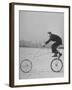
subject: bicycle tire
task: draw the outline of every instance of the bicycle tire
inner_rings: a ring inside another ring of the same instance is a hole
[[[29,59],[25,59],[21,61],[20,66],[21,71],[25,73],[29,73],[32,69],[32,63]],[[25,67],[25,65],[26,65],[26,66]]]
[[[56,58],[52,60],[50,66],[52,71],[55,72],[60,72],[61,71],[63,67],[63,63],[61,59]],[[53,65],[56,61],[61,64],[61,66],[58,70],[54,69]]]

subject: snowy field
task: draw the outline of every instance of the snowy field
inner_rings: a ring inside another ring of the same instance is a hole
[[[28,79],[43,78],[48,78],[63,77],[64,75],[64,68],[61,68],[63,69],[59,72],[53,72],[50,65],[51,65],[51,61],[56,57],[52,57],[53,55],[50,48],[28,48],[20,47],[19,52],[19,60],[20,58],[19,63],[20,65],[22,61],[26,59],[30,60],[32,63],[32,68],[30,72],[26,73],[21,70],[21,68],[19,68],[19,79]],[[60,52],[62,52],[62,55],[60,59],[61,59],[64,64],[64,49],[59,49]]]

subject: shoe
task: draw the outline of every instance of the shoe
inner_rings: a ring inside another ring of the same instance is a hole
[[[62,55],[62,53],[59,53],[59,57],[63,56]]]
[[[57,57],[57,54],[55,54],[51,57]]]

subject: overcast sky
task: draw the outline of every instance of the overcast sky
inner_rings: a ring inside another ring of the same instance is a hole
[[[48,39],[47,32],[51,31],[53,33],[57,34],[61,37],[62,37],[63,40],[64,36],[64,13],[49,12],[45,12],[33,11],[28,11],[20,10],[19,12],[19,16],[20,24],[19,22],[20,36],[20,40],[30,41],[34,42],[38,42],[41,41],[42,42],[47,40]]]

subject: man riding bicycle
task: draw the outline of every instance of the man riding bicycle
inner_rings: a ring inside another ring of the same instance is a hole
[[[44,48],[46,44],[47,45],[50,41],[56,42],[52,45],[51,49],[52,47],[52,53],[54,53],[54,56],[52,57],[57,57],[57,55],[58,53],[60,57],[62,54],[63,53],[60,53],[57,49],[58,46],[61,45],[62,45],[62,40],[58,35],[54,34],[53,34],[50,32],[48,32],[49,36],[50,37],[48,41],[47,40],[43,46]]]

